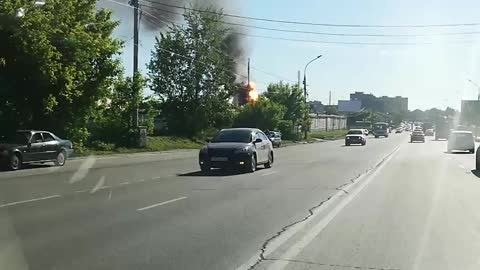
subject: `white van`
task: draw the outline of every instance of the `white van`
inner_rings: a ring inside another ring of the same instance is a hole
[[[452,131],[448,139],[448,149],[447,147],[448,152],[450,152],[456,150],[465,151],[469,151],[470,153],[474,153],[475,151],[475,145],[473,136],[472,132],[468,131]]]

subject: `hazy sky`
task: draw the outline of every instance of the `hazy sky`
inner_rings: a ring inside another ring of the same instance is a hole
[[[334,104],[340,99],[348,99],[351,92],[362,91],[381,96],[405,96],[409,98],[409,109],[427,109],[433,107],[443,108],[450,106],[459,109],[461,99],[476,99],[477,89],[466,80],[471,79],[480,83],[480,26],[416,28],[354,28],[293,25],[235,19],[230,21],[264,27],[321,32],[327,33],[409,35],[469,32],[479,32],[479,34],[394,37],[324,36],[320,35],[278,32],[256,29],[238,29],[252,35],[261,35],[285,38],[335,42],[388,43],[407,43],[412,45],[378,45],[326,44],[273,40],[253,37],[245,37],[245,60],[250,56],[253,69],[250,74],[260,90],[266,89],[266,83],[277,81],[281,78],[293,82],[297,81],[297,71],[302,70],[307,62],[320,53],[323,57],[310,65],[307,72],[310,98],[328,103],[328,92],[332,90],[332,100]],[[328,1],[294,0],[217,0],[228,13],[257,17],[296,21],[337,24],[410,25],[480,23],[480,1],[476,0],[394,0],[334,0]],[[118,16],[123,21],[116,33],[126,41],[124,60],[127,72],[131,72],[132,21],[131,9],[105,1],[101,5],[111,8],[115,7]],[[143,31],[141,36],[140,63],[142,70],[149,59],[155,33]],[[260,72],[256,69],[277,75],[276,77]]]

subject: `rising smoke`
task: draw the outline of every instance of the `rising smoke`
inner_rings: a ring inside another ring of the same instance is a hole
[[[216,0],[157,0],[145,1],[139,0],[142,10],[141,17],[140,36],[153,36],[158,34],[158,32],[166,30],[171,23],[183,23],[183,16],[173,13],[183,13],[185,10],[152,3],[157,2],[171,5],[200,8],[213,8],[216,10],[225,10],[225,12],[237,13],[239,7],[232,3],[239,1]],[[117,30],[122,39],[127,40],[131,40],[132,32],[132,25],[133,13],[131,9],[125,6],[129,4],[129,0],[101,0],[97,3],[99,8],[107,8],[114,11],[115,19],[120,20],[121,24]],[[227,51],[230,56],[238,62],[245,63],[244,56],[246,52],[248,43],[245,40],[245,36],[231,34],[226,41]],[[239,68],[245,69],[245,65],[237,66],[237,72]],[[245,29],[241,29],[241,32],[245,32]],[[158,8],[162,9],[167,11],[158,10]],[[223,19],[228,21],[228,17]],[[114,2],[122,3],[120,5]]]
[[[183,18],[182,15],[178,15],[173,13],[183,13],[183,10],[162,5],[156,5],[150,2],[149,5],[153,7],[141,7],[146,12],[143,14],[142,21],[148,31],[161,31],[172,22],[181,22]],[[155,0],[156,2],[179,6],[193,6],[200,9],[207,8],[213,8],[216,10],[227,10],[232,11],[237,9],[237,7],[233,6],[233,1],[217,0]],[[244,36],[234,35],[236,34],[230,34],[227,38],[226,42],[227,50],[230,55],[233,59],[240,60],[243,56],[245,52],[246,44],[244,41]],[[158,10],[158,8],[162,9],[167,11]],[[158,20],[157,18],[163,20],[163,22]],[[227,21],[227,18],[223,19]]]

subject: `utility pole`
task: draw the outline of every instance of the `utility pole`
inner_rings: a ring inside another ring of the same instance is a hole
[[[139,5],[138,0],[131,0],[131,3],[134,8],[134,21],[133,25],[134,29],[133,28],[134,34],[133,59],[133,78],[132,76],[133,83],[133,87],[136,87],[137,83],[136,84],[138,69],[138,56],[139,34]],[[134,128],[138,128],[138,106],[139,105],[135,104],[133,112],[133,124]],[[139,89],[135,89],[133,90],[137,90]]]
[[[329,91],[329,104],[327,105],[331,106],[331,91]]]

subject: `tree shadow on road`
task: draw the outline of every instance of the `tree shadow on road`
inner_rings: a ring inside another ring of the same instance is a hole
[[[480,178],[480,170],[474,170],[476,169],[472,170],[471,169],[471,173],[477,177]]]

